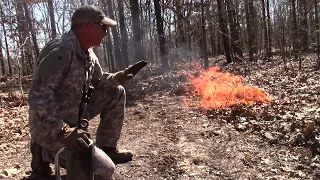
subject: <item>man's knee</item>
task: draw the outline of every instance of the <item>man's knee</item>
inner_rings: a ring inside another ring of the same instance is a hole
[[[109,89],[105,89],[101,90],[104,92],[102,92],[103,96],[114,98],[118,97],[118,100],[125,98],[126,94],[125,89],[122,85],[120,85],[116,87],[107,88]],[[101,99],[101,96],[100,97]]]
[[[115,104],[116,102],[116,104],[120,103],[120,104],[125,102],[126,100],[126,93],[125,88],[121,85],[119,85],[119,86],[108,89],[106,89],[106,93],[107,97],[112,97]]]
[[[115,91],[116,94],[117,92],[118,96],[125,96],[126,95],[125,88],[121,85],[118,86],[112,90]]]
[[[99,148],[95,147],[94,171],[95,175],[99,180],[107,180],[111,178],[115,170],[115,165],[111,159]]]

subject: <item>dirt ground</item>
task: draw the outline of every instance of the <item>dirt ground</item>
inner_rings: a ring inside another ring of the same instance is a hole
[[[302,71],[297,71],[297,63],[292,63],[286,69],[280,60],[262,65],[250,64],[233,64],[223,67],[222,70],[245,76],[247,82],[262,88],[275,98],[275,102],[268,104],[242,105],[217,109],[204,109],[197,106],[197,97],[192,97],[184,87],[189,86],[187,78],[179,73],[182,66],[177,66],[171,71],[165,75],[150,67],[126,85],[127,93],[127,106],[125,122],[119,144],[119,148],[132,150],[135,155],[133,161],[125,164],[117,165],[114,179],[119,180],[133,179],[146,180],[152,179],[181,180],[197,179],[228,180],[255,180],[320,179],[320,159],[317,143],[320,112],[317,106],[320,95],[319,70],[312,69],[315,61],[312,57],[306,60]],[[0,123],[0,179],[28,179],[30,172],[30,164],[29,139],[27,115],[27,105],[22,99],[17,81],[24,85],[24,93],[26,93],[31,77],[1,80]],[[90,131],[93,136],[99,121],[98,117],[90,121]],[[219,64],[219,59],[214,59],[211,64]],[[190,102],[195,102],[185,106],[186,98]],[[300,101],[295,101],[297,96],[301,96]]]

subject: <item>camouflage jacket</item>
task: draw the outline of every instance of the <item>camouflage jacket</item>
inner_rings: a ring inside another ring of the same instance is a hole
[[[91,48],[87,51],[82,49],[74,33],[71,31],[59,38],[52,40],[44,47],[35,63],[36,67],[34,74],[32,84],[29,93],[29,97],[28,101],[29,105],[29,116],[30,130],[32,138],[39,142],[56,140],[56,134],[61,131],[64,122],[72,125],[76,125],[78,120],[79,106],[82,96],[83,85],[85,84],[86,90],[90,84],[95,87],[106,88],[120,85],[114,78],[114,74],[103,72],[98,60]]]

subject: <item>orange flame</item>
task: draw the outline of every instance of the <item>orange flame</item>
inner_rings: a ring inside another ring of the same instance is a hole
[[[273,98],[269,97],[265,91],[261,89],[248,85],[243,83],[244,78],[241,76],[234,75],[230,73],[219,72],[220,67],[212,67],[207,70],[201,70],[199,77],[190,76],[189,79],[192,84],[196,89],[195,94],[201,96],[201,107],[206,108],[219,108],[224,107],[231,106],[238,103],[251,104],[256,102],[267,103],[273,101]]]

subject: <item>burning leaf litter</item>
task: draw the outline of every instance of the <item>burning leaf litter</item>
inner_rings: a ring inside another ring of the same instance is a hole
[[[244,83],[244,77],[236,75],[226,72],[221,72],[219,67],[215,66],[217,67],[212,67],[207,70],[201,70],[199,76],[190,75],[189,80],[195,88],[194,94],[200,96],[201,98],[200,106],[203,108],[217,108],[228,107],[240,103],[246,104],[250,105],[256,103],[268,103],[273,101],[273,98],[267,95],[265,91],[261,89]]]

